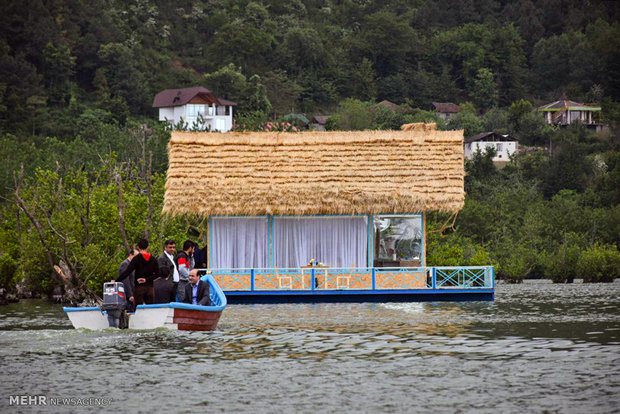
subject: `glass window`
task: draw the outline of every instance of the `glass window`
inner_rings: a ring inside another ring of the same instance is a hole
[[[400,216],[379,215],[374,217],[375,246],[375,267],[388,266],[420,266],[422,262],[422,215]]]
[[[497,152],[501,152],[503,149],[503,147],[501,143],[497,143],[496,146],[496,148]]]
[[[188,104],[187,107],[187,116],[190,117],[197,117],[199,113],[204,115],[205,105],[193,104]]]

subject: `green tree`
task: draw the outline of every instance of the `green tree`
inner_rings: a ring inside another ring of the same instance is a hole
[[[552,127],[546,123],[542,115],[538,113],[529,101],[522,99],[512,103],[508,109],[508,133],[515,138],[522,144],[527,145],[540,145],[538,146],[548,145],[552,134]]]
[[[242,70],[231,63],[230,64],[223,66],[214,72],[205,74],[204,76],[205,82],[208,87],[216,96],[220,96],[238,102],[243,99],[243,94],[247,87],[247,80],[241,71]]]
[[[51,42],[47,42],[43,54],[45,68],[44,77],[44,83],[49,92],[49,99],[50,103],[58,105],[63,105],[67,104],[70,91],[70,87],[69,83],[72,76],[76,58],[72,56],[69,47],[65,44],[55,45]]]
[[[372,122],[369,116],[369,104],[363,102],[355,99],[346,99],[339,105],[338,114],[338,129],[343,130],[362,130],[367,129],[371,126]]]
[[[460,105],[461,109],[459,113],[449,122],[450,129],[463,129],[465,137],[471,137],[483,131],[483,121],[477,115],[477,111],[474,105],[469,102]]]
[[[274,119],[275,118],[280,115],[290,112],[295,112],[302,89],[296,82],[288,78],[285,72],[280,70],[276,70],[268,73],[263,79],[263,84],[265,85],[267,98],[272,105]]]
[[[350,45],[351,61],[360,63],[365,56],[371,63],[378,76],[385,77],[398,71],[397,69],[406,63],[406,57],[415,47],[417,37],[415,32],[405,20],[405,16],[400,16],[390,11],[380,11],[365,17],[359,33],[353,32],[346,38],[346,42]]]
[[[493,72],[486,68],[482,68],[477,71],[472,94],[472,98],[477,106],[484,109],[491,108],[497,104],[498,94]]]

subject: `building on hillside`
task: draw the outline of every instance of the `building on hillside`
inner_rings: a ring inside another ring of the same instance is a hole
[[[472,137],[464,141],[464,151],[466,159],[472,159],[474,155],[477,151],[485,152],[488,147],[494,148],[497,152],[492,162],[502,162],[509,161],[511,155],[518,151],[518,141],[508,135],[505,135],[494,132],[483,132]]]
[[[446,103],[432,102],[431,110],[437,112],[439,117],[446,121],[449,121],[455,117],[460,111],[460,107],[453,103]]]
[[[229,303],[341,301],[493,300],[493,269],[489,267],[429,267],[426,262],[426,212],[434,210],[456,213],[464,205],[463,131],[436,131],[433,124],[413,124],[403,131],[261,132],[215,134],[172,131],[169,147],[170,159],[163,210],[164,214],[209,217],[205,227],[208,243],[208,269],[226,293]],[[186,191],[187,182],[192,182],[195,191]]]
[[[381,105],[386,107],[395,112],[398,110],[399,106],[399,105],[396,104],[387,100],[384,100],[380,102],[376,105]]]
[[[608,127],[600,122],[601,106],[592,106],[577,102],[567,99],[566,94],[563,92],[561,99],[538,108],[538,111],[544,114],[545,120],[547,123],[552,125],[567,126],[574,123],[578,123],[596,132],[603,132],[608,131]]]
[[[159,109],[159,120],[168,122],[174,125],[180,126],[185,130],[200,130],[226,132],[231,130],[233,126],[233,107],[237,103],[221,98],[215,97],[212,92],[203,87],[193,87],[180,89],[168,89],[161,92],[156,95],[152,106]]]
[[[327,120],[327,119],[331,117],[331,115],[316,115],[312,117],[311,124],[310,124],[313,130],[320,131],[326,131],[325,127]]]

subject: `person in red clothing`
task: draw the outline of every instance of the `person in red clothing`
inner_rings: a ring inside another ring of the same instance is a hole
[[[153,282],[159,275],[159,268],[157,260],[147,251],[149,242],[145,239],[141,239],[137,244],[139,253],[134,257],[126,268],[119,276],[117,281],[121,282],[135,270],[135,288],[133,294],[136,306],[142,304],[152,304],[154,301],[154,293]]]

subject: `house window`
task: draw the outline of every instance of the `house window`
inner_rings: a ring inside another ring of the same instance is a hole
[[[503,145],[501,143],[497,143],[496,146],[497,153],[498,152],[502,152],[503,150]]]
[[[383,215],[374,216],[375,263],[375,266],[420,266],[422,255],[422,215],[395,216]]]
[[[205,107],[205,105],[195,104],[188,104],[187,107],[187,117],[196,118],[199,114],[204,115]]]

